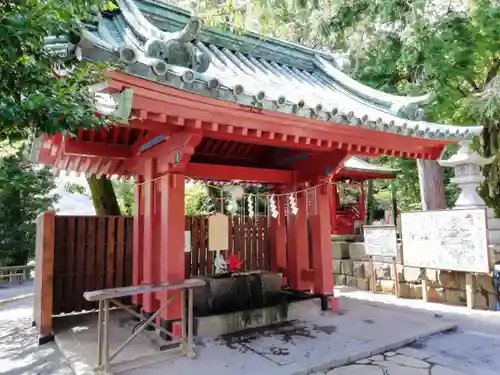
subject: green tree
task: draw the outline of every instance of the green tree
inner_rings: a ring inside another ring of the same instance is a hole
[[[36,237],[36,219],[39,214],[45,211],[54,209],[54,205],[58,198],[53,192],[55,188],[54,175],[51,169],[34,166],[24,157],[22,150],[17,150],[7,155],[3,155],[0,160],[0,263],[8,265],[23,265],[34,256]]]
[[[92,64],[79,61],[66,49],[74,48],[80,39],[79,32],[81,24],[93,16],[93,10],[116,7],[112,1],[94,0],[75,0],[71,1],[53,0],[22,0],[12,1],[0,0],[0,99],[0,139],[24,139],[31,133],[41,132],[51,134],[60,131],[66,134],[73,134],[77,128],[96,128],[106,125],[108,118],[96,115],[92,94],[89,90],[89,85],[101,81],[103,72],[110,67],[103,64]],[[116,214],[118,203],[110,182],[105,178],[88,178],[97,211],[106,214]],[[46,44],[47,39],[60,40],[61,43]]]
[[[24,0],[10,1],[0,0],[0,77],[0,138],[25,138],[30,132],[37,131],[52,134],[59,131],[72,133],[75,129],[101,126],[106,122],[106,118],[96,116],[92,95],[88,89],[89,85],[100,80],[103,66],[96,66],[78,61],[67,52],[65,43],[61,43],[65,48],[52,47],[48,50],[45,45],[47,38],[60,39],[74,46],[79,41],[78,31],[81,20],[88,19],[92,7],[114,5],[100,0],[78,0],[72,1],[50,0],[43,1],[33,0]]]

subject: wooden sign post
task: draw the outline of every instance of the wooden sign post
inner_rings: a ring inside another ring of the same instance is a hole
[[[371,290],[376,293],[376,272],[374,268],[373,260],[374,256],[387,259],[391,258],[392,260],[395,277],[395,288],[396,294],[399,298],[399,286],[398,281],[396,260],[397,258],[397,237],[395,225],[375,225],[371,226],[365,225],[363,228],[364,235],[365,253],[369,256],[370,268],[372,276],[370,282]]]
[[[488,247],[487,215],[485,208],[474,208],[472,209],[459,209],[403,213],[401,217],[403,246],[404,252],[404,265],[409,266],[462,272],[466,272],[466,295],[468,308],[474,308],[474,273],[482,273],[489,274],[491,269]],[[422,294],[424,300],[428,301],[427,288],[427,280],[423,276],[422,281]]]

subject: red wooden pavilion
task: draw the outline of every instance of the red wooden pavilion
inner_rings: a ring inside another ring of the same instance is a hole
[[[121,0],[117,10],[96,15],[94,23],[86,23],[77,45],[64,38],[53,38],[47,41],[47,48],[58,53],[68,53],[93,61],[119,61],[125,64],[124,70],[109,72],[107,81],[91,88],[95,93],[97,111],[121,118],[115,125],[99,130],[79,130],[76,136],[38,134],[33,144],[32,156],[39,163],[53,165],[59,170],[111,176],[134,177],[136,184],[133,272],[135,284],[184,279],[184,183],[185,177],[226,181],[239,180],[267,184],[270,191],[292,192],[307,186],[313,186],[335,175],[351,156],[374,157],[383,154],[413,158],[437,159],[445,145],[478,133],[481,128],[438,125],[419,120],[421,113],[418,106],[429,101],[430,97],[401,97],[380,92],[355,81],[342,71],[345,65],[340,57],[251,33],[238,35],[202,27],[201,21],[182,10],[154,0]],[[331,185],[324,185],[316,191],[315,208],[309,217],[312,242],[309,251],[306,199],[298,196],[298,214],[285,217],[283,201],[278,208],[280,214],[271,224],[272,270],[283,272],[291,288],[313,291],[333,303],[333,282],[330,237],[330,209]],[[156,310],[163,295],[151,295],[137,301],[146,313]],[[172,304],[162,315],[162,320],[171,321],[180,318],[180,304]]]

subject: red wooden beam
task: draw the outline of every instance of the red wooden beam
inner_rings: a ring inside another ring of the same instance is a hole
[[[64,154],[77,156],[100,157],[110,159],[125,159],[133,157],[133,150],[131,147],[114,144],[104,143],[98,143],[75,140],[69,140],[64,143]]]
[[[188,163],[185,172],[186,176],[196,179],[205,180],[219,180],[224,181],[237,180],[254,181],[279,184],[291,184],[294,180],[294,172],[281,170],[243,167],[196,163]]]

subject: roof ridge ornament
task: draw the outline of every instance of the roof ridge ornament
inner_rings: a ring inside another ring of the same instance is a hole
[[[188,68],[200,73],[206,72],[210,64],[210,58],[196,48],[191,42],[197,39],[199,35],[203,25],[202,19],[194,14],[182,31],[174,32],[166,32],[153,25],[141,12],[133,0],[120,0],[118,3],[121,13],[131,28],[144,43],[142,49],[146,57],[155,59],[157,66],[157,60],[162,60],[169,65],[180,66]],[[120,52],[124,49],[135,49],[127,42],[121,47]],[[120,53],[122,61],[129,63],[135,59],[124,59]]]

